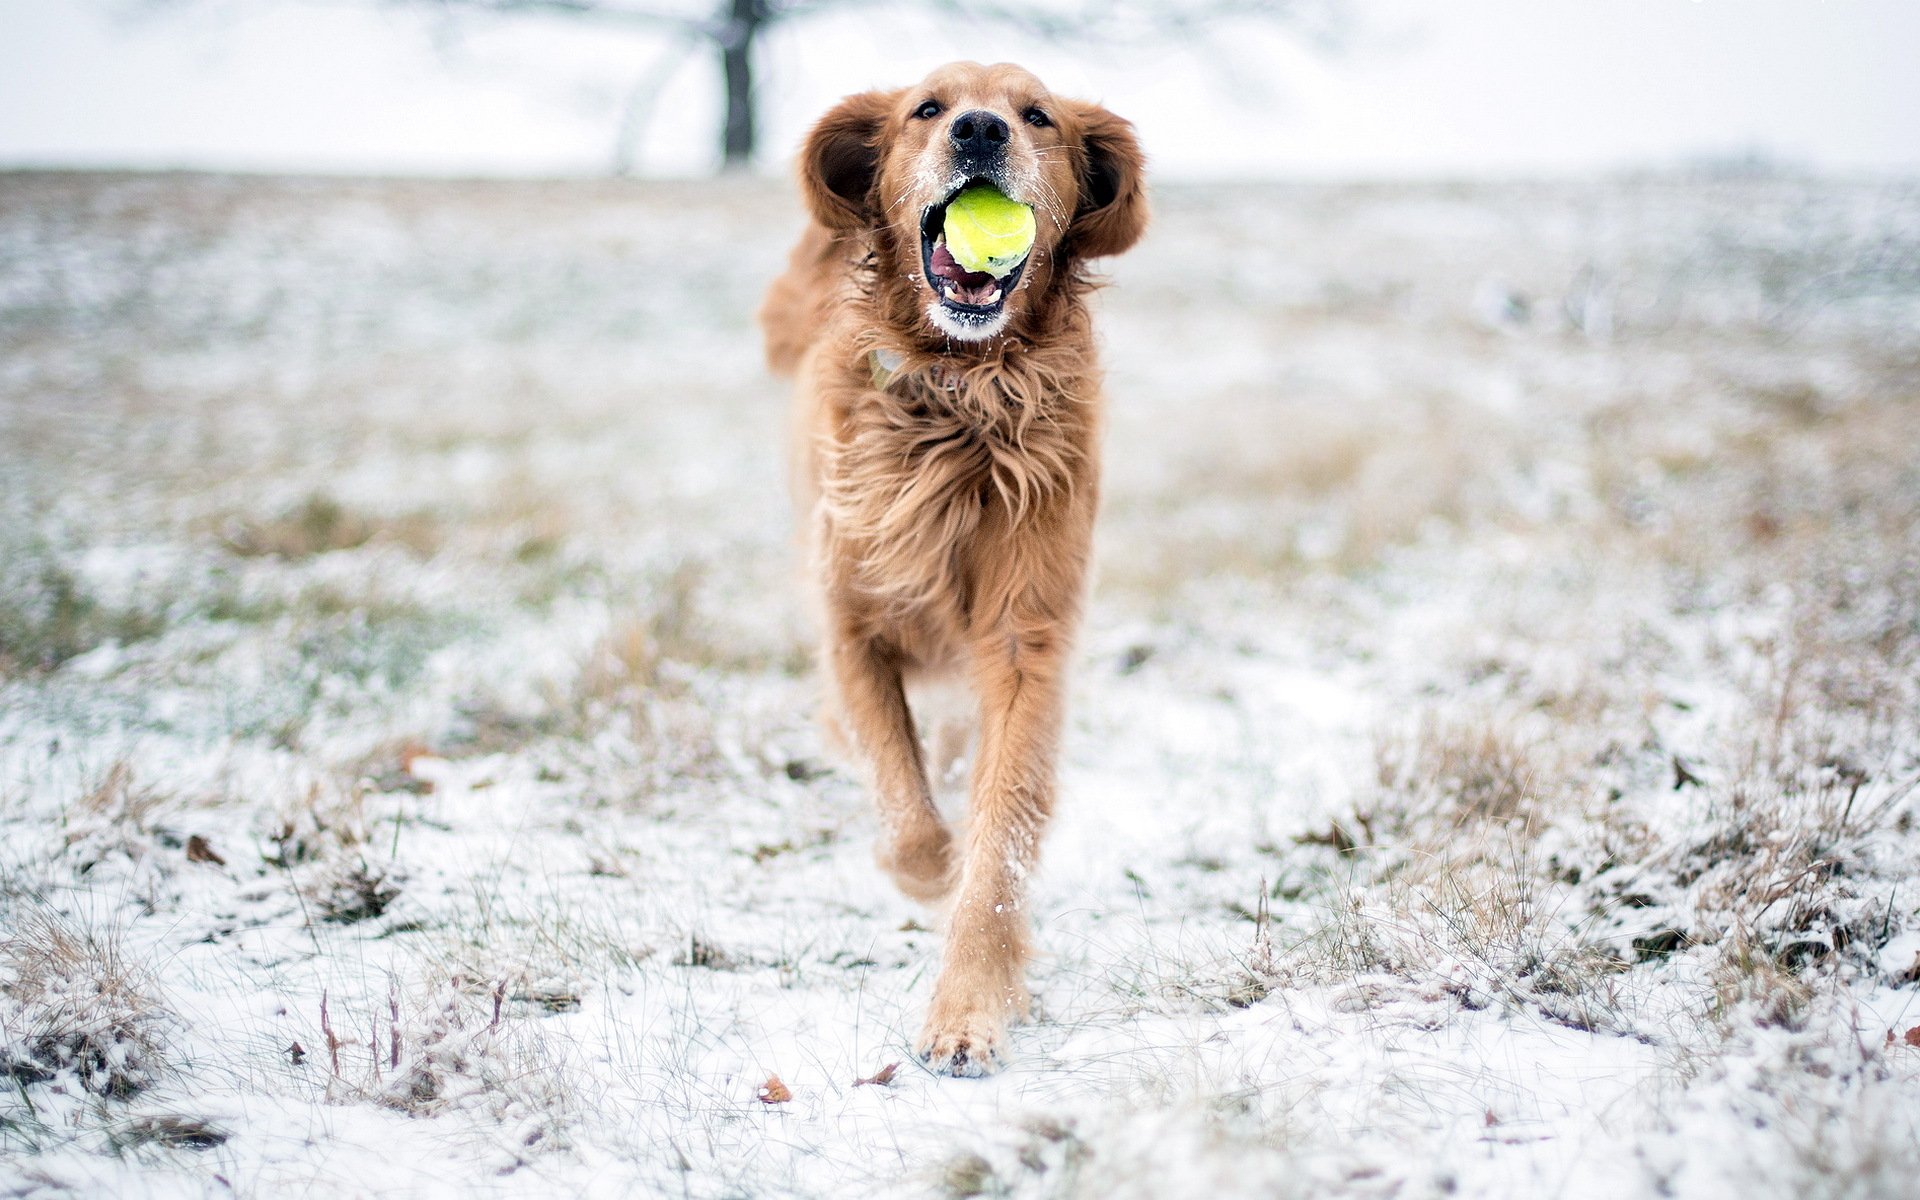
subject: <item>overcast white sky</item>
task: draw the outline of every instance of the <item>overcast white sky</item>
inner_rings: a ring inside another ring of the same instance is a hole
[[[839,94],[910,81],[948,58],[1015,59],[1031,65],[1057,90],[1101,99],[1137,123],[1162,177],[1544,174],[1643,166],[1755,152],[1827,170],[1920,173],[1920,0],[1355,0],[1372,33],[1344,55],[1320,56],[1274,32],[1231,30],[1227,59],[1168,53],[1073,53],[870,8],[780,29],[762,51],[766,170],[779,170],[808,122]],[[661,41],[566,19],[466,20],[453,26],[369,0],[206,0],[173,16],[129,18],[138,0],[0,0],[0,164],[75,164],[424,173],[595,174],[607,169],[623,98],[668,49]],[[717,67],[701,55],[674,73],[650,111],[638,163],[646,174],[691,174],[711,169],[718,108]]]

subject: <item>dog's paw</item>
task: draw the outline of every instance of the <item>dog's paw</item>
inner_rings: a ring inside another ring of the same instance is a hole
[[[959,1076],[984,1076],[1006,1065],[1009,1054],[1008,1026],[1026,1019],[1030,1006],[1027,990],[1019,980],[995,982],[942,979],[936,986],[934,999],[916,1049],[933,1071]]]
[[[959,1077],[979,1077],[993,1073],[1006,1064],[1008,1037],[1005,1024],[976,1013],[967,1015],[957,1025],[945,1025],[930,1017],[917,1045],[918,1054],[934,1072]]]
[[[953,885],[954,873],[952,836],[944,825],[935,825],[916,836],[899,838],[890,844],[883,841],[876,849],[876,861],[893,879],[903,894],[919,902],[932,904],[944,899]]]

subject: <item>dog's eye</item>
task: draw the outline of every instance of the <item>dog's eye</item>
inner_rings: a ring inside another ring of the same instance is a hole
[[[1023,119],[1030,125],[1037,128],[1047,128],[1051,126],[1052,122],[1046,112],[1037,107],[1030,107],[1023,113]]]
[[[943,110],[941,105],[938,101],[929,99],[923,102],[914,112],[914,117],[925,120],[929,120],[939,116]]]

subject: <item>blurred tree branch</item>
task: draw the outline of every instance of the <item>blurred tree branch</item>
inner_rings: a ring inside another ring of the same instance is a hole
[[[758,145],[755,48],[769,28],[835,11],[881,7],[882,0],[564,0],[336,0],[341,4],[363,4],[460,14],[589,20],[655,31],[672,37],[667,53],[649,67],[624,106],[615,160],[617,171],[629,167],[643,107],[657,95],[677,67],[698,54],[718,54],[725,101],[720,141],[724,170],[749,166]],[[1352,30],[1351,0],[903,0],[887,6],[975,26],[988,25],[1053,45],[1095,47],[1186,45],[1205,49],[1208,36],[1231,24],[1262,23],[1284,28],[1311,44],[1328,49],[1340,47]],[[142,0],[143,6],[155,10],[186,7],[201,0]]]

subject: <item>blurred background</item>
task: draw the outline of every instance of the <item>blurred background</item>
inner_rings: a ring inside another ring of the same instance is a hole
[[[700,176],[722,161],[730,48],[755,127],[733,152],[761,170],[779,170],[811,118],[844,92],[907,82],[948,59],[1020,60],[1064,93],[1099,98],[1137,121],[1163,178],[1526,175],[1754,159],[1845,172],[1892,172],[1920,167],[1920,73],[1912,69],[1920,9],[1902,0],[1634,0],[1625,4],[1574,0],[1134,0],[1130,3],[814,0],[0,0],[0,163],[368,173]]]

